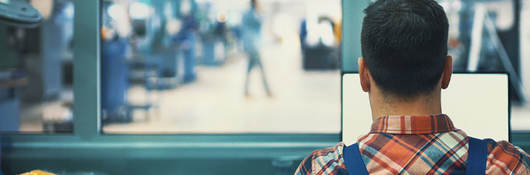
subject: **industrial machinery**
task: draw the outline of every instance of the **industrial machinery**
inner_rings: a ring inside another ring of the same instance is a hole
[[[30,4],[26,1],[22,0],[0,0],[0,22],[6,23],[12,25],[19,27],[34,27],[41,23],[43,19],[41,13]]]

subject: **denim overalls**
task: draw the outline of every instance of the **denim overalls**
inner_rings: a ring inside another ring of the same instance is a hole
[[[469,137],[469,145],[468,158],[466,164],[466,175],[474,175],[485,174],[486,167],[487,153],[487,146],[485,141],[475,138]],[[359,147],[357,143],[351,145],[344,148],[343,155],[346,167],[350,175],[368,175],[368,172],[360,154]]]

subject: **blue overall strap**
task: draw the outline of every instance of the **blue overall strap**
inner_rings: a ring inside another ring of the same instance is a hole
[[[354,144],[343,148],[343,156],[344,162],[348,171],[350,175],[367,175],[369,174],[363,161],[360,153],[358,144],[356,143]]]
[[[487,145],[485,141],[483,140],[471,137],[467,137],[469,138],[469,145],[468,156],[466,164],[466,175],[484,175],[486,171],[487,151]]]

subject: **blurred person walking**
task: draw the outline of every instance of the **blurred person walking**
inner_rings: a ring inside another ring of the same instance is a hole
[[[267,94],[271,98],[272,94],[268,84],[263,64],[262,65],[261,58],[259,53],[259,49],[261,38],[261,32],[262,20],[260,15],[258,12],[258,7],[257,0],[251,0],[251,6],[249,10],[244,14],[243,19],[243,38],[243,47],[248,57],[248,65],[245,82],[245,96],[248,97],[250,96],[249,91],[249,80],[250,74],[254,68],[258,67],[260,69],[264,87]]]
[[[195,46],[197,39],[197,33],[199,25],[197,17],[198,9],[196,0],[183,0],[178,2],[177,7],[178,10],[177,15],[178,19],[175,20],[174,24],[178,30],[178,33],[174,36],[173,40],[177,43],[178,51],[182,53],[184,65],[184,74],[181,83],[185,84],[190,83],[195,81],[197,77],[195,69],[196,63]]]

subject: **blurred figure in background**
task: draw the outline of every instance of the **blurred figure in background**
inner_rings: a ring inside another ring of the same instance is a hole
[[[264,68],[260,58],[259,49],[261,38],[261,32],[262,20],[260,15],[258,12],[258,7],[257,0],[251,0],[251,6],[249,10],[244,14],[243,19],[242,29],[243,35],[243,47],[248,57],[248,66],[246,75],[245,86],[245,96],[248,97],[250,96],[249,91],[249,79],[251,71],[257,66],[261,71],[262,78],[264,87],[267,94],[271,98],[272,94],[267,81]]]
[[[127,61],[127,53],[130,45],[129,42],[129,38],[132,31],[131,26],[130,19],[127,14],[126,5],[115,3],[105,4],[105,9],[110,9],[105,11],[103,19],[103,25],[101,29],[101,49],[101,100],[103,121],[106,123],[114,123],[112,122],[125,123],[132,122],[132,116],[128,113],[127,94],[129,87],[128,75],[129,71]]]
[[[174,39],[176,42],[179,49],[183,55],[184,61],[184,73],[182,83],[189,83],[195,81],[196,77],[195,67],[196,63],[195,46],[196,40],[196,33],[198,29],[197,10],[197,3],[193,0],[181,0],[177,8],[179,13],[180,25],[181,26],[180,30],[177,34]]]

